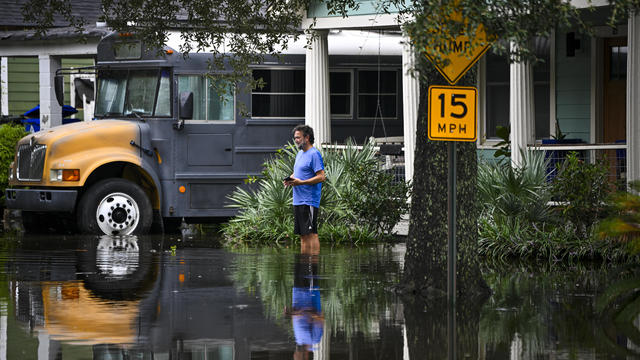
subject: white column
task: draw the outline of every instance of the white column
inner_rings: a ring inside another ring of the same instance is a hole
[[[628,48],[627,69],[627,75],[626,128],[627,153],[626,157],[627,167],[627,181],[640,180],[640,105],[637,100],[640,99],[640,15],[636,14],[630,14],[628,22],[628,35],[627,44]]]
[[[403,109],[404,152],[405,166],[405,179],[408,181],[413,179],[414,165],[414,154],[416,143],[416,127],[418,114],[419,98],[419,80],[418,75],[415,71],[415,52],[408,36],[403,36],[402,65]]]
[[[324,30],[314,30],[312,35],[308,35],[311,39],[310,46],[306,51],[305,92],[305,123],[313,128],[315,137],[315,144],[330,143],[331,139],[331,127],[329,91],[328,44],[327,39],[328,31]]]
[[[6,299],[2,299],[0,302],[0,360],[7,360],[8,331],[7,320],[8,322],[8,304]]]
[[[41,330],[42,331],[38,331],[38,341],[37,360],[50,360],[50,338],[49,334],[45,331]]]
[[[522,162],[521,150],[526,150],[526,144],[533,143],[534,135],[534,100],[532,70],[531,64],[527,62],[520,62],[510,64],[510,100],[509,105],[510,123],[511,153],[512,165],[519,166]]]
[[[330,351],[331,327],[329,322],[325,320],[323,327],[323,333],[322,337],[320,341],[317,345],[313,347],[313,359],[324,360],[330,360]]]
[[[61,67],[61,58],[48,55],[39,55],[39,82],[40,116],[40,126],[41,130],[50,128],[56,126],[61,125],[62,121],[62,110],[56,99],[54,84],[55,71]]]
[[[8,96],[8,57],[1,57],[0,60],[0,115],[9,115]]]

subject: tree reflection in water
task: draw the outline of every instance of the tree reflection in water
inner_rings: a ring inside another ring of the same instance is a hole
[[[283,309],[291,309],[298,284],[310,285],[313,279],[313,288],[317,287],[318,291],[316,295],[321,299],[316,316],[316,321],[324,320],[322,341],[328,340],[327,337],[343,338],[347,341],[357,338],[372,339],[380,338],[380,321],[398,325],[401,319],[398,300],[391,290],[400,278],[401,265],[394,259],[390,248],[383,246],[371,249],[357,248],[333,249],[323,249],[319,255],[308,256],[289,249],[273,249],[269,248],[247,251],[235,258],[232,275],[233,280],[238,287],[261,298],[267,316],[289,330],[293,339],[297,339],[291,320]],[[304,277],[295,279],[297,274]]]

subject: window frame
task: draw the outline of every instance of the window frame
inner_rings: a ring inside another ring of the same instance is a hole
[[[238,118],[237,113],[237,87],[234,83],[232,97],[233,101],[233,120],[218,120],[196,119],[185,119],[185,124],[235,124]],[[209,81],[211,80],[207,75],[207,73],[198,72],[194,71],[188,71],[186,72],[182,71],[174,73],[175,82],[175,86],[176,92],[180,91],[179,90],[179,81],[181,76],[200,76],[206,78],[207,83],[205,88],[210,89]],[[206,91],[206,97],[205,104],[208,104],[209,95],[209,91]],[[179,102],[179,93],[176,94],[176,98]],[[209,111],[208,106],[205,106],[207,112]]]
[[[395,115],[391,117],[387,117],[380,115],[382,119],[396,120],[400,119],[401,101],[399,101],[399,97],[401,86],[400,78],[398,74],[401,73],[401,69],[394,67],[385,66],[387,67],[375,68],[355,68],[354,71],[357,75],[357,81],[359,82],[361,72],[365,71],[369,72],[386,71],[393,71],[395,74],[395,85],[396,93],[380,93],[379,96],[389,96],[394,95],[395,99]],[[360,116],[358,109],[360,101],[359,100],[360,95],[369,96],[377,96],[379,93],[360,93],[358,86],[358,83],[354,83],[354,94],[355,92],[354,101],[355,102],[354,109],[354,118],[361,120],[375,120],[375,115],[370,117],[366,116]]]
[[[306,96],[306,70],[304,66],[251,66],[253,78],[253,70],[265,70],[272,71],[291,70],[296,71],[294,70],[302,71],[305,77],[305,87],[301,93],[293,92],[260,92],[259,89],[252,89],[250,95],[250,104],[251,114],[249,119],[256,120],[272,120],[276,119],[289,120],[304,120],[306,116],[305,116],[304,112],[301,116],[254,116],[253,111],[253,95],[301,95]],[[306,102],[305,107],[306,109]]]
[[[355,72],[356,68],[337,68],[333,69],[329,68],[329,74],[334,73],[350,73],[349,92],[349,114],[337,114],[331,113],[332,110],[330,109],[330,113],[331,118],[340,119],[354,119],[354,107],[355,99],[354,101],[355,93]],[[331,101],[331,96],[335,94],[329,92],[329,101]],[[345,93],[337,93],[334,95],[348,95]],[[329,89],[331,86],[329,83]]]
[[[98,67],[96,73],[96,96],[94,108],[95,110],[97,107],[97,103],[99,87],[102,80],[100,76],[98,76],[100,71],[121,71],[126,73],[126,81],[124,98],[124,102],[123,106],[125,106],[129,100],[129,83],[131,72],[140,71],[153,70],[157,72],[157,78],[155,86],[155,94],[152,111],[151,115],[138,114],[141,117],[147,119],[173,119],[174,103],[174,85],[172,79],[175,79],[175,73],[172,67],[168,66],[153,66],[151,67],[141,67],[137,68],[123,67]],[[169,115],[156,116],[156,106],[158,102],[159,91],[160,87],[162,70],[167,70],[169,73],[169,83],[170,87],[169,92],[169,100],[170,110]],[[112,117],[127,119],[132,118],[130,114],[126,115],[124,114],[125,110],[123,107],[122,115],[113,115]],[[94,114],[95,117],[104,118],[111,117],[104,114]]]

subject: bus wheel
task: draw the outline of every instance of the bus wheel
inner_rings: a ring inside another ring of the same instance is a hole
[[[91,234],[124,235],[148,233],[152,222],[152,214],[151,203],[143,190],[136,184],[125,179],[112,178],[101,181],[91,186],[83,195],[77,209],[77,217],[78,227],[82,233]]]

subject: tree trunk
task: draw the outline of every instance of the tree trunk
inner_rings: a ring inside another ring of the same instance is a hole
[[[428,92],[428,85],[448,85],[432,64],[427,59],[418,59],[417,64],[420,75],[420,101],[417,128],[413,189],[410,222],[405,260],[404,278],[405,290],[427,296],[447,293],[447,246],[448,242],[447,205],[448,158],[447,153],[448,141],[430,141],[427,136]],[[477,242],[477,221],[480,207],[476,203],[477,152],[475,142],[456,142],[457,166],[457,264],[458,298],[467,297],[484,297],[488,293],[488,289],[480,273],[476,256]],[[476,72],[474,66],[455,86],[475,86]]]
[[[453,359],[452,354],[448,354],[447,342],[449,331],[447,285],[448,213],[447,199],[448,167],[448,141],[429,141],[427,133],[428,85],[449,85],[428,60],[420,58],[417,66],[421,75],[420,100],[417,128],[413,189],[410,222],[405,259],[403,300],[410,358]],[[477,227],[479,207],[476,203],[477,152],[475,142],[458,142],[456,146],[457,162],[457,223],[456,227],[457,259],[457,301],[455,311],[455,340],[456,358],[478,358],[478,332],[482,305],[489,294],[489,290],[481,275],[476,254],[478,234]],[[476,72],[475,66],[455,86],[475,86]]]

